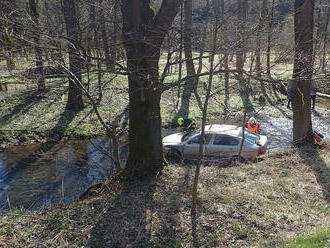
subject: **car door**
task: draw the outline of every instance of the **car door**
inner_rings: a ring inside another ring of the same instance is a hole
[[[192,160],[198,159],[199,150],[200,140],[201,135],[200,134],[193,137],[188,141],[184,147],[184,158],[187,159],[194,159]],[[205,153],[207,153],[208,148],[208,144],[209,144],[212,137],[212,134],[208,133],[206,134],[205,135]]]
[[[212,143],[208,147],[208,156],[213,158],[216,159],[226,159],[230,158],[235,154],[236,154],[239,147],[240,141],[239,139],[229,135],[219,134],[217,134],[214,139]]]

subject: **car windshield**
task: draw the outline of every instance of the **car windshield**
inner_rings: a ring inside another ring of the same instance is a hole
[[[186,141],[187,140],[193,136],[199,133],[199,131],[191,131],[193,132],[188,132],[182,136],[181,141],[182,142]]]

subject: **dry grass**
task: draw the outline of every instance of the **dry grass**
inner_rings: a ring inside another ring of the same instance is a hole
[[[277,246],[317,229],[322,231],[324,236],[329,235],[330,211],[324,208],[330,200],[330,151],[294,150],[284,153],[279,153],[258,163],[223,168],[216,166],[207,166],[202,168],[199,187],[198,212],[196,228],[192,229],[192,222],[190,214],[191,204],[191,188],[194,170],[193,166],[176,167],[172,166],[166,167],[161,175],[154,181],[125,185],[113,195],[105,194],[79,203],[72,206],[59,206],[37,212],[27,212],[17,211],[0,219],[0,243],[4,247],[191,247],[260,247]],[[324,240],[329,245],[330,240]]]

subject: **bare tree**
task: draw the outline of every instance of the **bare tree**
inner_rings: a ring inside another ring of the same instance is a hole
[[[310,90],[313,73],[313,38],[314,16],[314,10],[315,0],[295,0],[295,13],[294,18],[295,40],[295,50],[293,76],[293,85],[296,95],[294,99],[293,110],[293,141],[294,145],[301,145],[313,143],[312,129],[311,112]]]
[[[80,44],[79,33],[78,18],[77,18],[75,2],[74,0],[63,0],[63,11],[66,28],[68,44],[69,61],[71,74],[68,75],[69,81],[69,86],[68,99],[66,109],[71,110],[78,110],[84,108],[82,96],[82,91],[77,81],[82,82],[81,72],[83,65],[83,60],[80,53]],[[72,74],[76,76],[74,78]]]
[[[38,90],[40,93],[45,92],[45,81],[43,73],[43,64],[42,51],[40,47],[40,41],[39,20],[39,16],[37,4],[35,0],[29,0],[29,4],[31,16],[33,21],[33,37],[34,41],[35,57],[36,69],[36,73],[38,77]]]
[[[187,75],[195,75],[195,68],[194,63],[192,59],[193,58],[192,51],[192,24],[193,26],[192,19],[192,0],[184,0],[184,28],[183,32],[184,32],[183,38],[184,46],[184,52],[186,61],[186,65]],[[178,115],[181,116],[187,117],[189,113],[189,106],[191,95],[193,91],[194,87],[194,79],[186,80],[183,90],[181,98],[181,106],[178,112]]]
[[[267,51],[266,55],[267,59],[267,74],[268,78],[271,78],[271,44],[274,21],[274,16],[275,0],[273,0],[272,3],[270,12],[268,15],[268,22],[267,39]]]
[[[102,40],[104,53],[105,55],[106,65],[108,70],[111,70],[112,64],[110,56],[110,48],[108,42],[108,38],[106,26],[106,20],[105,18],[102,3],[103,5],[103,0],[99,0],[99,6],[100,4],[99,12],[100,22],[100,27],[102,35]]]
[[[244,55],[246,51],[245,44],[247,40],[245,27],[245,23],[247,19],[248,4],[248,0],[239,0],[237,1],[238,7],[237,15],[238,19],[238,30],[237,35],[238,37],[236,51],[236,68],[239,73],[238,74],[237,78],[239,86],[239,92],[243,103],[245,108],[247,108],[248,102],[248,86],[245,81],[243,77],[243,74],[245,59]]]
[[[160,8],[156,16],[151,6],[151,1],[127,0],[122,0],[123,30],[123,40],[126,52],[128,72],[129,92],[129,154],[124,172],[127,179],[135,179],[141,177],[147,177],[159,172],[165,163],[162,144],[161,133],[160,99],[161,95],[161,89],[159,79],[159,68],[158,64],[160,56],[160,50],[165,36],[171,26],[180,5],[180,1],[172,0],[163,0]]]
[[[327,53],[328,35],[328,28],[330,20],[330,6],[327,6],[326,11],[327,9],[326,15],[326,19],[323,32],[323,45],[322,62],[321,69],[324,73],[326,66],[326,57]]]
[[[201,131],[199,148],[199,152],[198,161],[195,171],[194,182],[192,192],[192,204],[191,213],[194,221],[196,216],[197,198],[197,188],[198,184],[201,165],[203,164],[204,154],[204,148],[205,139],[204,141],[205,134],[206,116],[207,118],[208,105],[211,94],[211,90],[215,68],[214,61],[215,56],[217,48],[217,42],[219,26],[219,16],[216,12],[216,19],[213,28],[211,44],[211,52],[209,62],[210,60],[210,69],[208,77],[207,89],[206,90],[205,99],[203,105],[203,113]]]

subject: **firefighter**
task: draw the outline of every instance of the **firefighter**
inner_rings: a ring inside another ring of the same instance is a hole
[[[254,117],[251,117],[247,123],[246,122],[246,127],[250,132],[255,133],[260,133],[259,124]]]
[[[196,129],[196,125],[195,121],[191,118],[185,118],[179,117],[177,121],[179,125],[182,129],[184,132],[188,132],[192,131]]]

